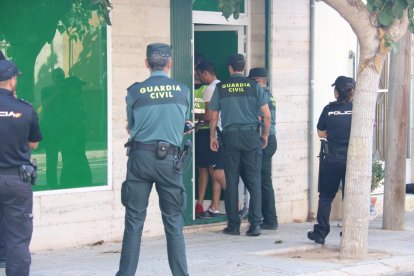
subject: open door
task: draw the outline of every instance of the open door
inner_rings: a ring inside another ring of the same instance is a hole
[[[194,53],[199,53],[207,60],[213,63],[216,69],[217,78],[220,80],[224,80],[229,78],[229,73],[226,64],[227,57],[231,54],[236,53],[245,53],[244,36],[244,26],[209,25],[199,24],[201,25],[194,25]],[[192,200],[192,205],[187,206],[187,208],[192,208],[192,218],[185,217],[185,225],[196,224],[203,224],[217,222],[226,220],[226,216],[224,215],[218,217],[197,219],[195,217],[195,212],[194,208],[198,198],[198,184],[197,168],[194,169],[194,176]],[[205,210],[210,204],[212,193],[211,181],[209,180],[203,206]],[[225,215],[224,200],[221,200],[220,207],[220,213]],[[194,137],[194,144],[198,143],[197,142]]]

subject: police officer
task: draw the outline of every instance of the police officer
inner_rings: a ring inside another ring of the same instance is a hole
[[[150,77],[141,83],[135,83],[129,87],[126,98],[128,126],[131,138],[129,145],[130,149],[127,167],[127,176],[122,185],[121,194],[121,200],[126,209],[125,220],[125,226],[119,270],[116,275],[121,276],[130,276],[135,275],[139,257],[142,232],[145,219],[149,196],[154,182],[158,193],[161,212],[166,236],[169,265],[173,275],[188,275],[183,231],[183,212],[185,208],[186,198],[182,175],[176,168],[175,164],[182,144],[185,120],[189,116],[190,94],[188,87],[168,77],[172,63],[170,46],[161,42],[147,45],[147,50],[145,63],[150,72]]]
[[[232,54],[227,58],[227,63],[230,74],[230,79],[217,85],[210,102],[209,107],[212,111],[210,125],[210,146],[213,151],[217,151],[219,146],[216,136],[216,127],[220,110],[223,130],[224,150],[224,168],[226,181],[225,202],[226,213],[228,218],[228,225],[222,233],[233,235],[240,235],[240,219],[238,211],[238,186],[241,166],[245,173],[246,185],[251,195],[249,216],[250,226],[245,235],[252,236],[257,236],[261,234],[260,224],[261,220],[261,203],[260,178],[262,149],[267,146],[270,124],[270,114],[267,96],[256,82],[243,76],[246,63],[243,54]],[[258,109],[264,113],[264,130],[260,136],[259,130]]]
[[[266,68],[258,67],[250,69],[248,77],[256,81],[262,88],[264,93],[266,93],[269,99],[268,103],[271,115],[271,123],[267,145],[263,150],[261,176],[261,184],[262,204],[261,208],[263,219],[261,226],[260,224],[261,229],[272,230],[276,230],[278,226],[277,216],[275,202],[275,196],[272,181],[272,157],[275,153],[277,149],[276,130],[275,131],[276,119],[276,109],[274,97],[267,85],[268,77],[268,71]],[[262,123],[262,130],[264,127],[263,120]]]
[[[29,246],[31,239],[33,227],[33,217],[32,213],[33,199],[32,189],[30,181],[31,175],[23,175],[27,171],[23,168],[32,168],[30,160],[32,149],[36,149],[42,137],[40,132],[37,114],[29,103],[19,100],[15,98],[17,81],[17,76],[22,74],[12,61],[4,59],[0,61],[0,221],[2,221],[2,234],[6,248],[6,275],[11,276],[15,275],[20,276],[29,275],[31,260]]]
[[[336,101],[328,104],[323,110],[320,116],[317,126],[318,137],[327,139],[328,143],[328,151],[320,178],[318,190],[319,190],[319,199],[317,217],[317,224],[314,225],[313,231],[309,231],[307,235],[309,239],[319,244],[324,244],[326,236],[330,233],[330,228],[329,219],[332,202],[338,190],[340,184],[342,181],[342,193],[344,190],[345,178],[347,154],[350,135],[352,112],[352,100],[355,87],[355,83],[354,79],[340,75],[331,86],[335,86],[334,94]]]

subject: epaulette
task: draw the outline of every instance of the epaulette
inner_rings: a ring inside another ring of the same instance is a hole
[[[140,82],[136,82],[134,83],[127,88],[127,90],[128,90],[135,85],[140,84]]]
[[[23,99],[18,98],[20,99],[17,100],[28,105],[32,106],[33,105],[29,102]]]

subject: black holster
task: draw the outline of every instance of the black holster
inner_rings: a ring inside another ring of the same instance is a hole
[[[20,177],[23,182],[29,182],[30,180],[31,185],[35,185],[37,176],[37,166],[35,165],[23,165],[19,166],[19,173]]]

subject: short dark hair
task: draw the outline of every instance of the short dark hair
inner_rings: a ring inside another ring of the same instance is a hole
[[[159,56],[154,56],[147,58],[148,64],[152,71],[160,71],[164,69],[167,65],[169,59],[170,59],[169,57],[165,57],[158,55]]]
[[[230,65],[233,69],[234,71],[239,72],[243,71],[245,68],[246,64],[245,59],[243,55],[238,53],[236,54],[231,54],[227,59],[227,65]]]
[[[216,76],[216,72],[215,67],[213,63],[206,60],[203,60],[197,67],[197,71],[201,73],[204,73],[206,71],[212,75]]]
[[[355,89],[353,87],[349,87],[349,88],[342,89],[340,90],[336,90],[338,94],[337,101],[338,102],[345,102],[347,103],[352,101]]]
[[[229,65],[233,68],[234,71],[239,72],[243,71],[244,70],[246,65],[245,61],[241,62],[239,62],[232,64]]]

